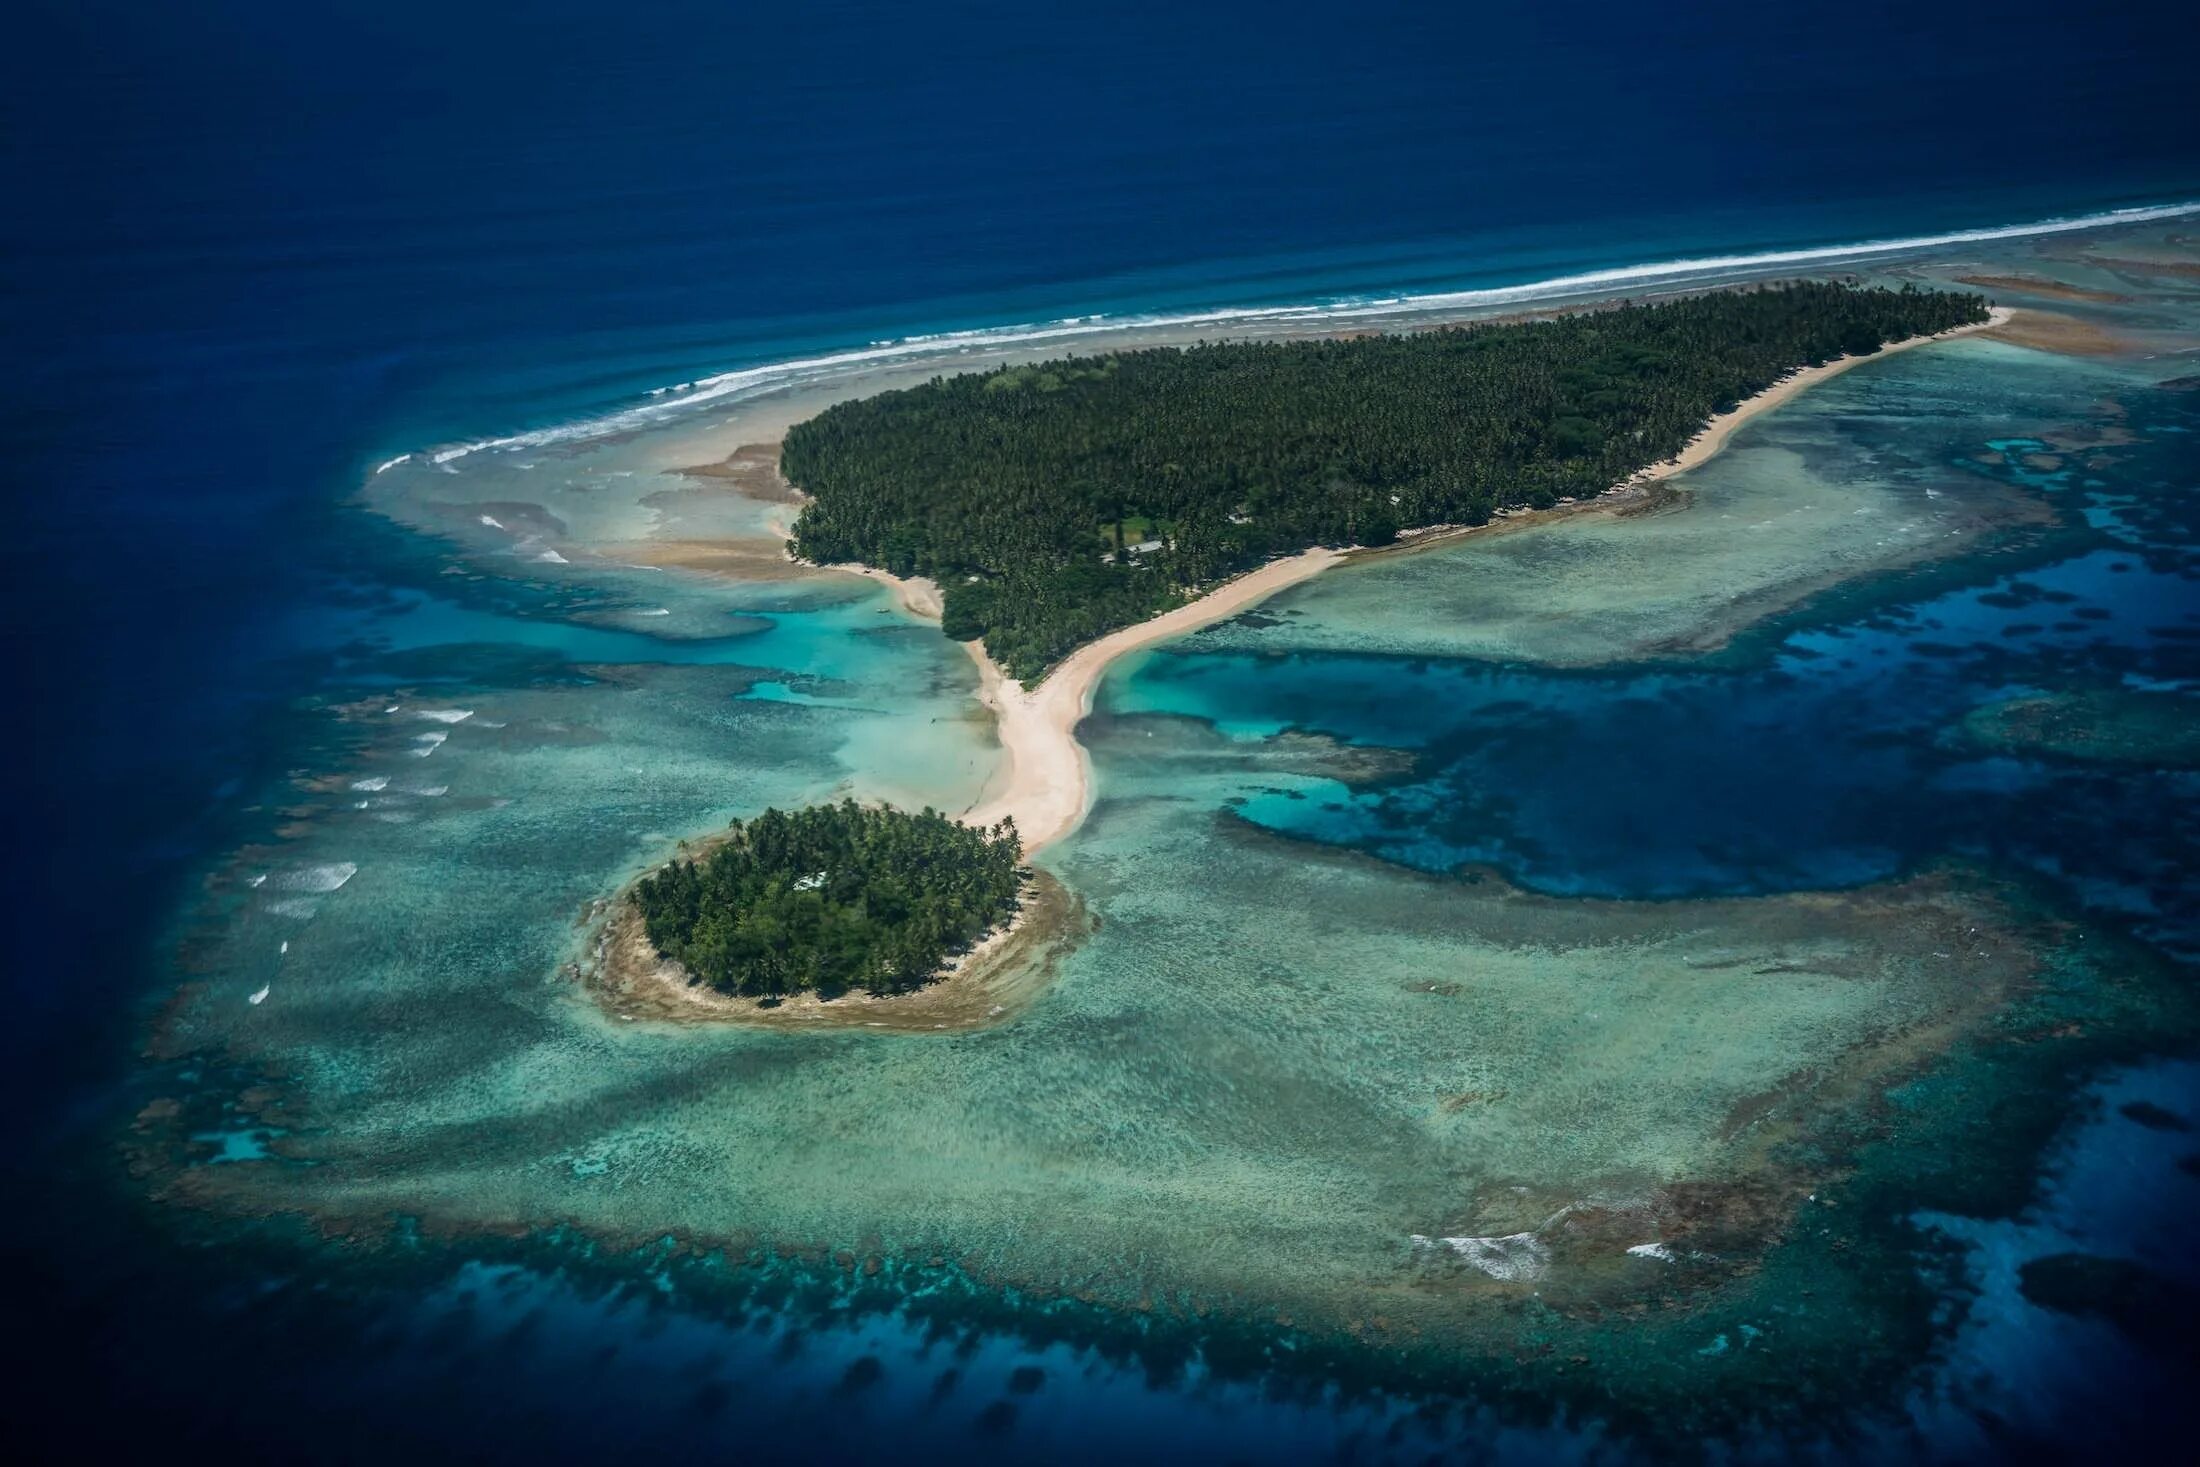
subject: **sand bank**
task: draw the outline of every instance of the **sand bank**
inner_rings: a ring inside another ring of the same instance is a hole
[[[727,536],[701,539],[656,538],[607,544],[598,552],[606,559],[625,564],[657,568],[697,571],[752,582],[768,582],[798,579],[811,573],[811,568],[789,560],[781,540],[765,536]]]
[[[2167,259],[2083,254],[2078,257],[2083,263],[2124,275],[2143,277],[2175,279],[2200,279],[2200,261],[2183,258]]]
[[[2026,308],[1997,310],[1998,320],[1985,333],[2010,344],[2066,355],[2083,356],[2115,356],[2130,350],[2124,339],[2090,322],[2066,314]]]
[[[723,460],[680,468],[676,472],[687,478],[713,485],[724,485],[747,497],[764,503],[785,504],[799,503],[803,496],[780,475],[779,468],[779,442],[744,443]]]
[[[938,621],[943,613],[943,593],[935,582],[923,577],[901,577],[877,568],[859,563],[834,563],[821,568],[830,571],[857,575],[880,582],[890,588],[899,606],[907,613],[921,619]],[[968,644],[984,667],[992,665],[976,644]],[[804,565],[793,559],[791,548],[785,551],[790,564]]]
[[[2099,303],[2122,303],[2130,300],[2129,296],[2077,286],[2032,275],[1974,274],[1959,274],[1952,278],[1961,283],[1991,289],[2004,290],[2042,298]]]
[[[1698,467],[1717,453],[1743,424],[1786,403],[1811,388],[1863,364],[1926,344],[1978,333],[1990,333],[2007,324],[2014,313],[2008,308],[1994,307],[1986,322],[1955,328],[1939,334],[1915,337],[1887,345],[1870,356],[1845,356],[1818,366],[1797,370],[1726,413],[1713,417],[1676,458],[1646,470],[1631,482],[1645,482],[1674,475]]]

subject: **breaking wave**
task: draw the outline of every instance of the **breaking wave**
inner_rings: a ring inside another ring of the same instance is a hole
[[[332,892],[341,888],[357,873],[358,866],[351,862],[335,862],[307,866],[275,878],[274,885],[283,890],[321,893]]]
[[[1548,1270],[1551,1250],[1533,1231],[1508,1235],[1480,1237],[1460,1236],[1436,1238],[1415,1234],[1410,1239],[1416,1246],[1426,1249],[1441,1249],[1457,1255],[1493,1279],[1506,1282],[1526,1282],[1541,1279]]]
[[[1702,284],[1793,266],[1869,260],[1933,249],[2200,215],[2200,201],[2104,211],[2003,226],[1850,243],[1661,261],[1589,271],[1508,286],[1375,297],[1343,297],[1308,303],[1145,314],[1093,314],[995,327],[905,337],[818,356],[744,368],[652,390],[643,403],[601,416],[437,449],[427,459],[440,468],[477,452],[529,448],[632,430],[706,402],[728,402],[881,364],[979,349],[997,349],[1152,329],[1247,326],[1305,321],[1331,323],[1511,305],[1639,287],[1665,288]],[[377,475],[413,457],[408,453],[378,466]]]

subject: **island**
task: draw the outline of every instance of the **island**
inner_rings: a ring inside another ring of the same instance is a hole
[[[793,553],[818,564],[851,563],[939,583],[942,629],[983,647],[1010,679],[1035,680],[1082,645],[1179,608],[1215,583],[1254,567],[1318,548],[1390,545],[1409,527],[1481,525],[1514,508],[1544,509],[1594,497],[1682,451],[1710,422],[1800,372],[1990,320],[1986,301],[1975,294],[1804,281],[1411,334],[1161,348],[997,368],[838,404],[787,432],[781,472],[808,499],[793,527]]]
[[[1075,736],[1102,672],[1119,656],[1227,618],[1351,555],[1369,555],[1597,507],[1626,508],[1652,481],[1706,461],[1744,420],[1875,354],[1989,326],[2007,317],[1974,294],[1802,281],[1405,334],[1166,347],[1002,367],[838,403],[789,429],[780,453],[782,497],[804,506],[788,532],[791,556],[888,582],[908,613],[933,620],[969,648],[1005,763],[984,802],[951,818],[839,804],[738,823],[704,858],[676,861],[637,884],[599,943],[598,988],[620,1016],[809,1025],[833,1021],[953,1030],[991,1024],[1029,1000],[1034,987],[995,970],[1056,960],[1082,923],[1058,885],[1017,863],[1078,827],[1092,799],[1090,760]],[[976,982],[934,983],[951,972],[976,972]]]
[[[829,998],[858,989],[874,997],[911,991],[938,977],[948,963],[1014,917],[1024,882],[1022,847],[1012,819],[980,830],[927,809],[917,814],[847,801],[786,812],[770,808],[749,822],[735,821],[700,859],[677,859],[635,885],[633,901],[651,946],[696,982],[730,995],[774,999],[802,991]]]

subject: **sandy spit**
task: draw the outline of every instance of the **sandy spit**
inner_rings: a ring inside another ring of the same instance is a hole
[[[1992,338],[2032,349],[2074,356],[2117,356],[2130,350],[2129,344],[2117,335],[2093,323],[2066,314],[2030,308],[1997,311],[2001,319],[1986,331]]]

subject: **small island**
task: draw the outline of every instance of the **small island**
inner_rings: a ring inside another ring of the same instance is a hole
[[[926,809],[917,814],[847,802],[786,812],[769,808],[750,822],[735,821],[704,857],[674,861],[637,884],[633,899],[649,942],[660,956],[680,965],[690,980],[726,994],[770,1000],[801,992],[828,998],[857,989],[874,996],[912,992],[940,975],[950,962],[1015,917],[1023,888],[1022,846],[1012,819],[981,830]]]
[[[833,406],[786,434],[781,472],[808,499],[793,529],[795,554],[821,564],[852,563],[940,584],[942,629],[959,640],[977,640],[1008,677],[1033,682],[1081,646],[1168,612],[1235,574],[1319,547],[1384,546],[1414,527],[1481,525],[1516,508],[1547,509],[1590,499],[1679,454],[1714,420],[1801,372],[1989,321],[1987,302],[1974,294],[1803,282],[1409,334],[1148,349],[954,376]]]

